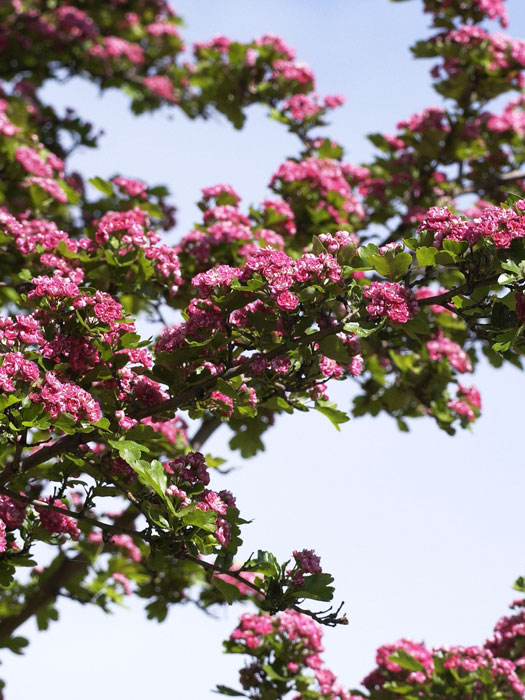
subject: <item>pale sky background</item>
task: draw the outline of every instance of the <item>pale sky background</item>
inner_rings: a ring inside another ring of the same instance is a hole
[[[524,573],[523,496],[522,375],[512,367],[499,372],[483,366],[473,379],[483,393],[483,415],[472,430],[450,438],[424,418],[414,423],[410,434],[401,434],[388,416],[350,421],[339,434],[324,417],[314,413],[282,417],[268,434],[266,453],[246,463],[233,454],[229,464],[242,467],[214,483],[220,488],[230,488],[237,496],[242,515],[255,521],[244,529],[245,553],[260,548],[272,550],[282,561],[296,548],[315,547],[325,569],[335,575],[337,601],[345,600],[349,626],[325,631],[326,660],[347,687],[355,687],[373,667],[376,647],[405,636],[429,644],[482,644],[514,596],[510,585]],[[382,0],[179,0],[176,8],[187,21],[187,41],[202,40],[219,33],[243,40],[269,32],[280,33],[314,69],[320,94],[343,92],[348,104],[335,113],[329,134],[346,146],[348,159],[356,164],[369,158],[371,149],[363,134],[378,131],[392,132],[397,121],[439,101],[429,86],[428,63],[412,60],[407,46],[427,35],[428,20],[418,1],[395,4]],[[19,631],[31,640],[25,657],[5,654],[0,674],[7,682],[6,700],[25,700],[37,693],[40,700],[87,700],[120,697],[135,700],[151,697],[196,700],[210,697],[216,683],[235,685],[242,658],[221,655],[221,641],[232,632],[241,609],[218,609],[216,621],[192,608],[174,607],[165,623],[147,622],[139,601],[109,617],[92,608],[61,601],[61,619],[45,633],[38,633],[32,620]],[[169,185],[179,210],[179,225],[171,240],[189,230],[197,215],[194,203],[202,187],[228,181],[241,193],[245,205],[263,199],[270,176],[286,156],[297,154],[298,142],[257,108],[251,109],[245,130],[236,133],[221,117],[207,122],[189,122],[182,114],[165,111],[135,119],[126,108],[126,98],[116,92],[99,99],[94,87],[77,82],[47,91],[56,105],[72,105],[107,132],[98,151],[78,153],[73,164],[89,176],[122,174]],[[525,0],[508,0],[512,35],[525,35]],[[214,454],[227,456],[228,429],[223,426],[205,448]],[[332,393],[343,407],[349,407],[352,386],[341,382]]]

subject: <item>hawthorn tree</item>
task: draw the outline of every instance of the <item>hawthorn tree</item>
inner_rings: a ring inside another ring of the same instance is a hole
[[[481,413],[481,394],[461,376],[472,372],[482,352],[495,368],[509,362],[521,368],[525,315],[525,146],[525,42],[486,30],[485,19],[508,24],[503,0],[422,0],[432,22],[432,35],[412,47],[416,57],[435,59],[430,75],[443,103],[401,121],[395,134],[370,136],[378,155],[365,166],[346,163],[342,148],[323,133],[328,112],[342,104],[342,96],[318,97],[312,71],[279,36],[267,35],[243,44],[220,36],[185,50],[180,33],[181,20],[163,0],[124,0],[110,3],[13,0],[0,5],[0,236],[1,254],[0,479],[0,644],[18,654],[27,643],[17,630],[32,616],[42,630],[58,617],[57,599],[64,596],[108,610],[129,594],[145,599],[148,617],[162,621],[173,604],[191,602],[201,609],[241,600],[252,606],[225,644],[226,652],[248,654],[238,690],[219,685],[221,694],[253,698],[408,698],[515,698],[524,696],[525,618],[522,610],[496,624],[495,637],[480,647],[428,649],[407,639],[378,649],[377,668],[362,682],[366,691],[346,691],[322,661],[321,625],[346,624],[345,614],[334,600],[333,581],[312,549],[295,550],[284,564],[263,548],[242,563],[236,559],[244,519],[231,492],[219,489],[221,460],[202,454],[206,441],[223,422],[232,431],[230,446],[246,458],[256,454],[279,414],[318,410],[338,428],[349,416],[328,398],[330,380],[355,382],[354,416],[390,414],[404,431],[408,419],[426,416],[448,433],[469,426]],[[117,173],[109,180],[84,178],[68,168],[68,158],[80,147],[97,147],[96,131],[71,109],[62,115],[43,100],[42,86],[76,76],[127,93],[135,114],[170,105],[196,120],[219,112],[240,129],[250,104],[266,104],[270,115],[299,138],[299,151],[272,174],[268,199],[244,211],[231,184],[205,186],[199,203],[203,219],[172,247],[161,236],[175,224],[167,190]],[[157,338],[140,337],[134,323],[146,317],[165,325]],[[489,103],[504,94],[508,104],[495,113]],[[167,308],[179,313],[176,325],[164,323]]]

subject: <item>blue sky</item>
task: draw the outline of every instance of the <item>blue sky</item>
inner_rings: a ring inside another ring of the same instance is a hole
[[[325,568],[335,575],[338,600],[345,600],[350,625],[325,632],[326,658],[345,684],[354,688],[373,666],[376,646],[405,636],[431,644],[482,643],[512,598],[511,583],[524,572],[522,436],[519,427],[521,416],[521,375],[513,368],[498,371],[482,366],[474,380],[483,393],[484,413],[472,431],[450,438],[425,420],[415,421],[409,434],[401,434],[387,417],[352,420],[338,434],[320,414],[300,414],[281,419],[268,437],[266,453],[246,463],[227,451],[228,428],[222,427],[208,445],[209,452],[229,457],[231,465],[240,467],[219,483],[235,492],[244,517],[255,519],[245,530],[246,554],[258,547],[271,549],[283,560],[295,548],[315,547]],[[407,46],[427,34],[428,18],[421,13],[421,2],[390,3],[385,0],[222,0],[179,0],[176,9],[186,18],[188,41],[201,40],[218,33],[245,40],[267,32],[280,33],[315,70],[320,94],[343,92],[348,103],[334,115],[330,135],[345,145],[350,162],[365,161],[372,152],[363,135],[376,131],[391,132],[397,121],[439,100],[429,87],[427,63],[411,59]],[[33,621],[20,631],[32,641],[26,657],[7,656],[0,674],[8,682],[8,700],[25,700],[37,691],[41,700],[66,697],[76,700],[111,697],[117,692],[130,700],[153,696],[195,699],[211,697],[210,690],[218,682],[234,684],[241,658],[222,657],[220,643],[234,627],[238,610],[219,612],[217,621],[190,608],[174,608],[164,625],[147,622],[139,604],[110,616],[62,600],[60,621],[46,633],[36,633]],[[271,175],[282,160],[298,151],[296,140],[254,107],[243,132],[236,132],[219,116],[204,124],[167,111],[135,119],[127,110],[125,97],[114,92],[100,98],[93,87],[77,82],[47,90],[55,104],[72,105],[107,132],[98,152],[76,155],[75,166],[90,176],[120,173],[169,185],[179,209],[179,225],[171,240],[188,230],[198,214],[193,204],[203,186],[229,181],[242,196],[244,205],[261,200]],[[525,2],[508,0],[512,35],[525,35]],[[342,406],[349,407],[352,387],[343,382],[332,392]]]

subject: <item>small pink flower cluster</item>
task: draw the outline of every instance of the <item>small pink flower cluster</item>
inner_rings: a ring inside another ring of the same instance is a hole
[[[123,57],[131,63],[138,65],[143,63],[145,59],[143,50],[140,45],[132,43],[126,40],[116,36],[107,36],[102,38],[102,43],[93,46],[89,51],[92,57],[104,60],[111,59],[118,59]]]
[[[68,200],[67,195],[58,182],[57,183],[54,179],[35,176],[26,179],[24,184],[31,185],[37,185],[45,191],[56,200],[61,203],[66,203]]]
[[[234,407],[233,399],[230,397],[219,391],[213,391],[211,394],[211,398],[209,403],[209,407],[213,412],[217,412],[222,418],[229,419],[233,415]]]
[[[201,189],[204,200],[207,200],[213,198],[217,200],[222,195],[226,195],[230,198],[233,199],[235,204],[239,203],[241,199],[240,197],[231,185],[227,184],[220,184],[208,187]]]
[[[229,288],[233,280],[240,277],[242,271],[238,268],[232,267],[228,265],[219,265],[207,271],[197,274],[192,280],[192,284],[198,291],[200,296],[203,298],[210,296],[216,289],[220,295],[221,288]]]
[[[3,136],[11,137],[20,132],[20,128],[14,125],[7,116],[6,111],[9,104],[4,100],[0,98],[0,134],[5,135]]]
[[[0,389],[6,392],[14,392],[16,388],[14,381],[19,380],[26,382],[33,383],[37,381],[39,377],[39,368],[34,362],[25,359],[23,353],[19,352],[10,352],[3,355],[3,361],[0,370]]]
[[[344,97],[340,95],[327,96],[322,103],[318,101],[318,97],[316,93],[312,93],[311,95],[297,94],[291,96],[283,101],[282,108],[283,112],[289,112],[292,119],[298,122],[302,122],[314,117],[323,112],[329,109],[334,109],[344,104]]]
[[[307,85],[313,88],[315,83],[315,76],[309,65],[304,62],[279,59],[273,62],[273,69],[272,78],[276,80],[281,78],[290,82],[296,82],[302,85]]]
[[[283,38],[276,34],[270,33],[272,34],[266,34],[259,38],[256,38],[254,42],[257,47],[271,47],[277,52],[283,55],[288,60],[292,61],[296,58],[295,50],[286,43]]]
[[[300,551],[294,550],[293,554],[296,564],[295,569],[290,571],[289,573],[293,574],[293,584],[300,587],[304,585],[304,574],[318,574],[322,573],[322,569],[320,565],[320,557],[316,555],[313,550],[304,549]]]
[[[206,42],[197,42],[193,44],[193,53],[197,56],[203,51],[213,50],[223,54],[228,54],[229,47],[232,42],[228,37],[221,35],[216,35]]]
[[[62,32],[66,34],[69,39],[76,40],[90,39],[94,40],[98,34],[99,30],[93,19],[80,9],[70,5],[63,5],[54,10],[53,15],[57,22],[58,29]]]
[[[466,11],[470,12],[475,9],[483,13],[489,18],[494,20],[498,19],[503,27],[507,27],[508,23],[508,18],[507,11],[504,5],[504,0],[473,0],[470,2],[463,0],[425,0],[425,12],[430,12],[438,15],[440,11],[445,10],[450,8],[454,12],[461,14]]]
[[[386,282],[382,283],[377,282],[373,282],[363,289],[363,296],[371,302],[365,307],[372,317],[386,316],[388,319],[397,324],[405,323],[414,317],[418,310],[417,302],[410,289],[399,283]]]
[[[45,341],[41,332],[40,325],[33,315],[18,315],[13,318],[9,317],[0,317],[0,342],[8,347],[12,347],[15,345],[36,345],[40,346],[44,345]]]
[[[521,698],[525,692],[525,687],[516,673],[516,664],[509,659],[494,657],[493,653],[487,648],[474,646],[468,647],[463,647],[459,646],[450,648],[445,651],[445,659],[443,666],[447,669],[462,670],[466,672],[473,672],[483,669],[487,669],[491,671],[492,678],[496,682],[500,680],[509,685]]]
[[[6,552],[7,548],[6,526],[3,520],[1,518],[0,520],[0,553],[2,553]]]
[[[46,372],[44,380],[37,390],[30,393],[28,398],[37,403],[42,403],[45,409],[53,418],[57,418],[60,414],[67,412],[78,422],[84,419],[94,423],[99,421],[101,417],[101,410],[99,405],[88,392],[71,382],[61,382],[54,372]]]
[[[283,219],[275,223],[272,222],[272,227],[276,228],[284,235],[294,236],[296,232],[296,227],[294,219],[294,214],[289,204],[281,199],[262,200],[263,214],[267,217],[269,214],[273,218],[276,214]]]
[[[337,231],[333,234],[327,233],[323,233],[318,236],[320,241],[331,254],[335,255],[340,249],[352,244],[359,245],[359,238],[353,233],[342,231]]]
[[[478,414],[481,407],[481,397],[479,391],[473,386],[468,388],[460,384],[458,386],[458,398],[448,402],[448,407],[453,411],[460,416],[464,416],[469,422],[475,421],[476,416],[474,409],[477,409]]]
[[[489,649],[495,656],[502,657],[508,657],[512,655],[512,658],[519,657],[516,661],[516,665],[522,669],[525,667],[525,611],[523,608],[523,600],[517,600],[509,607],[516,607],[520,608],[516,615],[508,616],[504,616],[496,624],[493,637],[484,644],[485,648]],[[0,511],[0,517],[3,517],[1,513]]]
[[[0,494],[0,518],[8,529],[15,529],[20,527],[26,515],[26,506],[22,502]]]
[[[60,241],[64,240],[69,249],[73,249],[77,246],[70,240],[68,234],[57,227],[55,223],[47,220],[31,219],[18,219],[12,215],[4,208],[0,208],[0,225],[6,233],[14,238],[17,248],[24,254],[28,254],[34,252],[37,245],[47,250],[54,250]]]
[[[477,25],[464,25],[456,29],[450,31],[450,32],[438,35],[435,39],[441,42],[463,45],[467,45],[473,48],[484,42],[488,44],[492,57],[492,62],[488,70],[494,71],[510,69],[517,67],[525,67],[525,40],[517,39],[501,34],[491,34]]]
[[[227,546],[230,538],[231,530],[231,524],[221,516],[226,514],[228,506],[235,507],[235,499],[229,491],[224,490],[218,493],[206,488],[202,491],[202,486],[208,486],[210,479],[204,456],[198,452],[191,452],[168,462],[164,466],[167,473],[173,475],[173,483],[168,486],[166,494],[178,499],[180,507],[185,507],[194,502],[201,511],[213,511],[218,514],[215,523],[215,536],[219,544],[223,547]],[[192,495],[195,485],[197,488],[196,493]]]
[[[112,578],[117,582],[121,584],[124,590],[125,595],[132,595],[132,590],[131,583],[130,579],[120,572],[116,572],[112,574]]]
[[[460,345],[446,336],[439,330],[435,337],[426,344],[430,360],[438,362],[445,357],[447,357],[450,365],[460,373],[472,372],[472,364],[469,357]]]
[[[479,211],[479,216],[471,221],[456,216],[446,207],[434,207],[430,209],[417,231],[428,231],[434,233],[434,247],[441,248],[444,239],[459,241],[466,241],[472,246],[476,244],[480,238],[486,238],[491,240],[497,248],[504,249],[508,248],[514,239],[525,237],[525,217],[510,208],[506,209],[494,206],[487,206]],[[521,200],[515,204],[519,210],[522,204],[525,200]]]
[[[443,108],[435,107],[430,107],[419,113],[412,115],[409,119],[401,121],[397,125],[397,129],[402,130],[406,130],[413,133],[425,133],[431,130],[449,132],[451,127],[447,119],[447,113]]]
[[[15,150],[15,158],[24,168],[27,172],[39,177],[48,178],[54,178],[54,169],[62,174],[64,166],[63,161],[50,153],[47,157],[47,163],[32,147],[22,146]]]
[[[261,645],[262,637],[272,634],[274,631],[274,620],[268,613],[261,613],[258,615],[248,613],[244,613],[240,618],[239,624],[229,637],[238,642],[243,642],[248,649],[256,649]]]
[[[401,639],[393,644],[385,645],[378,648],[376,655],[377,668],[368,675],[361,683],[369,690],[376,689],[380,689],[387,681],[391,679],[391,674],[396,674],[396,680],[402,678],[411,683],[424,683],[431,677],[434,672],[434,662],[432,652],[427,649],[423,644],[412,642],[411,640]],[[398,649],[406,652],[420,663],[425,669],[421,671],[412,671],[409,673],[394,661],[389,659]]]
[[[36,510],[39,514],[42,527],[49,532],[53,534],[69,534],[74,540],[78,540],[81,533],[75,520],[70,516],[53,511],[42,507],[36,506]],[[49,497],[42,499],[57,508],[67,510],[67,506],[59,499],[54,499],[51,503],[51,498]]]
[[[353,193],[347,178],[353,167],[349,164],[344,164],[329,158],[319,158],[309,157],[299,162],[288,160],[281,165],[271,179],[271,187],[276,190],[279,180],[285,183],[307,181],[314,189],[318,189],[320,195],[324,198],[328,197],[329,192],[335,192],[343,198],[342,210],[347,214],[354,214],[360,219],[364,219],[365,213],[361,203]],[[326,201],[320,204],[329,212],[339,224],[347,223],[339,214],[335,208]]]
[[[174,91],[174,87],[173,83],[168,76],[162,75],[158,75],[156,76],[149,76],[142,79],[142,82],[154,95],[171,103],[177,103],[178,99]]]
[[[146,192],[147,188],[145,184],[138,180],[120,176],[112,179],[112,183],[128,194],[133,197],[146,198]]]
[[[486,120],[487,128],[491,131],[497,133],[502,133],[506,131],[511,131],[521,137],[525,137],[525,97],[520,97],[512,101],[504,108],[502,115],[493,114],[489,113],[484,116]]]

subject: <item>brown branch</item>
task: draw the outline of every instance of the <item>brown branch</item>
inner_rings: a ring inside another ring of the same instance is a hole
[[[90,564],[85,558],[84,554],[81,553],[71,559],[64,555],[62,561],[48,579],[44,578],[37,591],[28,597],[22,610],[17,614],[0,621],[0,640],[10,637],[16,630],[40,610],[48,605],[60,595],[61,590],[69,584],[73,578],[84,573]],[[115,521],[114,526],[119,532],[123,532],[130,527],[136,516],[136,508],[133,504],[125,510]],[[201,447],[218,426],[213,427],[207,426],[206,435],[197,431],[195,438],[199,437]],[[13,497],[20,499],[20,495],[14,494]],[[134,535],[138,534],[134,531],[130,531]],[[65,510],[59,509],[64,514]]]
[[[476,288],[483,286],[487,286],[495,284],[499,278],[499,274],[489,278],[473,282],[469,282],[438,295],[418,300],[418,305],[421,306],[438,304],[436,305],[443,305],[442,302],[447,302],[455,296],[465,293],[469,294]]]
[[[76,512],[65,508],[61,508],[53,505],[44,500],[38,499],[32,499],[23,495],[14,492],[0,486],[0,494],[5,495],[14,500],[20,501],[28,505],[31,505],[38,509],[46,510],[70,517],[78,521],[83,521],[93,526],[113,534],[127,534],[131,536],[137,536],[144,539],[144,536],[139,532],[125,528],[121,525],[110,524],[88,516],[81,512]]]

